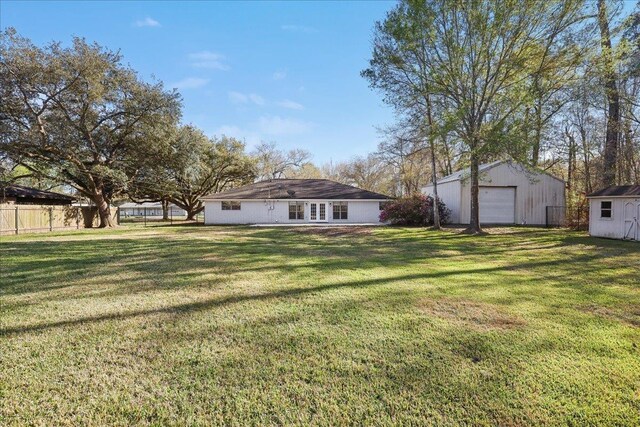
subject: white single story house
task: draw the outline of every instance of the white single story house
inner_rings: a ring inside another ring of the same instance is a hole
[[[222,192],[209,195],[202,198],[205,208],[205,224],[293,224],[316,223],[338,224],[359,223],[380,223],[379,214],[385,202],[392,199],[388,196],[325,179],[272,179],[258,182]]]
[[[150,202],[138,203],[128,202],[130,203],[125,203],[118,206],[119,212],[121,217],[142,217],[146,216],[147,218],[162,217],[163,211],[161,202]],[[169,204],[169,216],[177,217],[186,216],[186,211],[173,204]]]
[[[564,181],[549,174],[511,161],[497,161],[479,166],[479,214],[481,224],[557,225],[564,221],[565,189]],[[437,181],[438,196],[451,211],[450,222],[454,224],[469,224],[471,207],[470,170],[466,169],[445,177]],[[424,194],[433,196],[433,183],[421,189]]]
[[[589,202],[589,232],[591,236],[640,241],[640,185],[629,185],[625,186],[612,186],[587,195]]]

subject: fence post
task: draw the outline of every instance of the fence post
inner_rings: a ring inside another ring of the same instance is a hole
[[[53,231],[53,207],[49,207],[49,231]]]
[[[15,233],[16,235],[19,234],[19,209],[18,205],[16,205],[15,210]]]
[[[79,225],[81,212],[81,208],[80,207],[76,207],[76,225],[77,229],[79,229]]]

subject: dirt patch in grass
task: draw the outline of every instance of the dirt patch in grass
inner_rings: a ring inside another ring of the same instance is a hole
[[[467,327],[478,331],[497,330],[508,330],[522,327],[526,324],[524,320],[513,315],[504,312],[497,306],[492,304],[476,302],[463,299],[457,299],[445,298],[443,299],[421,299],[418,303],[419,310],[429,315],[445,320],[457,325]]]
[[[292,228],[291,231],[302,234],[309,235],[316,235],[330,237],[355,236],[361,236],[370,235],[372,231],[372,227],[359,226],[337,227],[331,226],[333,227],[304,227]]]
[[[616,308],[591,305],[582,307],[582,311],[610,320],[616,321],[635,327],[640,328],[640,305],[626,304]]]

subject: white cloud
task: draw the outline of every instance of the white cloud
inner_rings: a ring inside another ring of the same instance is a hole
[[[145,19],[136,21],[134,24],[137,27],[160,27],[161,25],[158,21],[150,17],[146,17]]]
[[[282,80],[286,78],[287,74],[286,72],[282,71],[277,71],[273,73],[273,79],[276,80]]]
[[[247,95],[237,92],[232,91],[228,93],[228,96],[230,101],[235,104],[242,104],[247,103],[248,99]]]
[[[209,51],[202,51],[198,52],[192,53],[188,55],[191,67],[200,68],[223,70],[229,70],[230,68],[225,62],[225,57],[224,55]]]
[[[209,79],[193,77],[188,77],[167,86],[174,88],[181,89],[192,89],[199,88],[206,85],[209,81]]]
[[[265,99],[259,95],[254,93],[246,94],[238,92],[232,91],[228,93],[229,100],[234,104],[246,104],[250,102],[256,105],[261,106],[265,105]]]
[[[286,99],[277,103],[278,106],[289,109],[298,110],[303,110],[304,106],[301,104],[291,100]]]
[[[258,123],[258,128],[260,132],[269,135],[273,135],[277,136],[299,134],[304,133],[311,129],[312,125],[311,123],[289,118],[282,118],[278,116],[264,116],[259,118]]]
[[[299,25],[285,24],[287,25],[282,25],[281,28],[284,31],[294,32],[309,33],[316,33],[319,31],[318,30],[314,28],[309,26]]]
[[[249,98],[251,101],[252,102],[257,105],[262,106],[265,104],[265,100],[261,96],[251,93],[253,94],[249,94]]]

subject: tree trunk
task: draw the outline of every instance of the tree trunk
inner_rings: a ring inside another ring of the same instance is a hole
[[[186,220],[190,221],[194,221],[199,213],[203,211],[204,207],[203,207],[200,202],[195,204],[186,206],[185,209],[187,216]]]
[[[81,209],[82,214],[83,218],[84,228],[93,228],[94,219],[95,219],[97,212],[97,207],[95,206],[85,206],[81,207]]]
[[[169,220],[169,202],[166,198],[161,201],[163,213],[163,220],[165,221]]]
[[[617,85],[617,79],[612,51],[608,19],[605,2],[605,0],[598,0],[598,22],[600,30],[604,72],[604,82],[608,105],[608,113],[606,129],[606,136],[604,152],[604,161],[603,184],[606,186],[615,185],[616,181],[616,167],[619,133],[620,111],[620,97]]]
[[[438,206],[437,178],[436,167],[436,162],[434,146],[433,142],[430,137],[431,151],[432,177],[433,186],[434,194],[433,218],[434,224],[434,229],[438,230],[441,229],[440,218]]]
[[[434,133],[433,120],[431,112],[431,105],[429,96],[427,95],[426,99],[427,103],[427,117],[429,128],[429,132],[428,137],[431,154],[432,180],[434,193],[433,206],[433,227],[437,230],[441,229],[440,219],[438,207],[437,179],[436,166],[436,156],[434,138]]]
[[[589,148],[586,131],[585,132],[584,126],[580,126],[580,130],[579,128],[583,154],[584,174],[584,180],[585,190],[587,194],[592,193],[592,184],[590,168],[590,163]]]
[[[102,191],[100,191],[94,196],[93,200],[97,208],[100,222],[98,228],[114,227],[114,225],[111,217],[111,213],[110,206],[107,200],[102,193]]]
[[[532,146],[532,153],[531,166],[537,167],[539,163],[540,152],[541,148],[542,132],[542,105],[536,105],[535,110],[535,117],[534,140]]]
[[[469,234],[481,234],[483,231],[480,224],[479,217],[479,162],[477,155],[475,152],[475,144],[471,150],[470,161],[471,159],[470,174],[470,190],[470,222],[469,227],[464,231]]]

